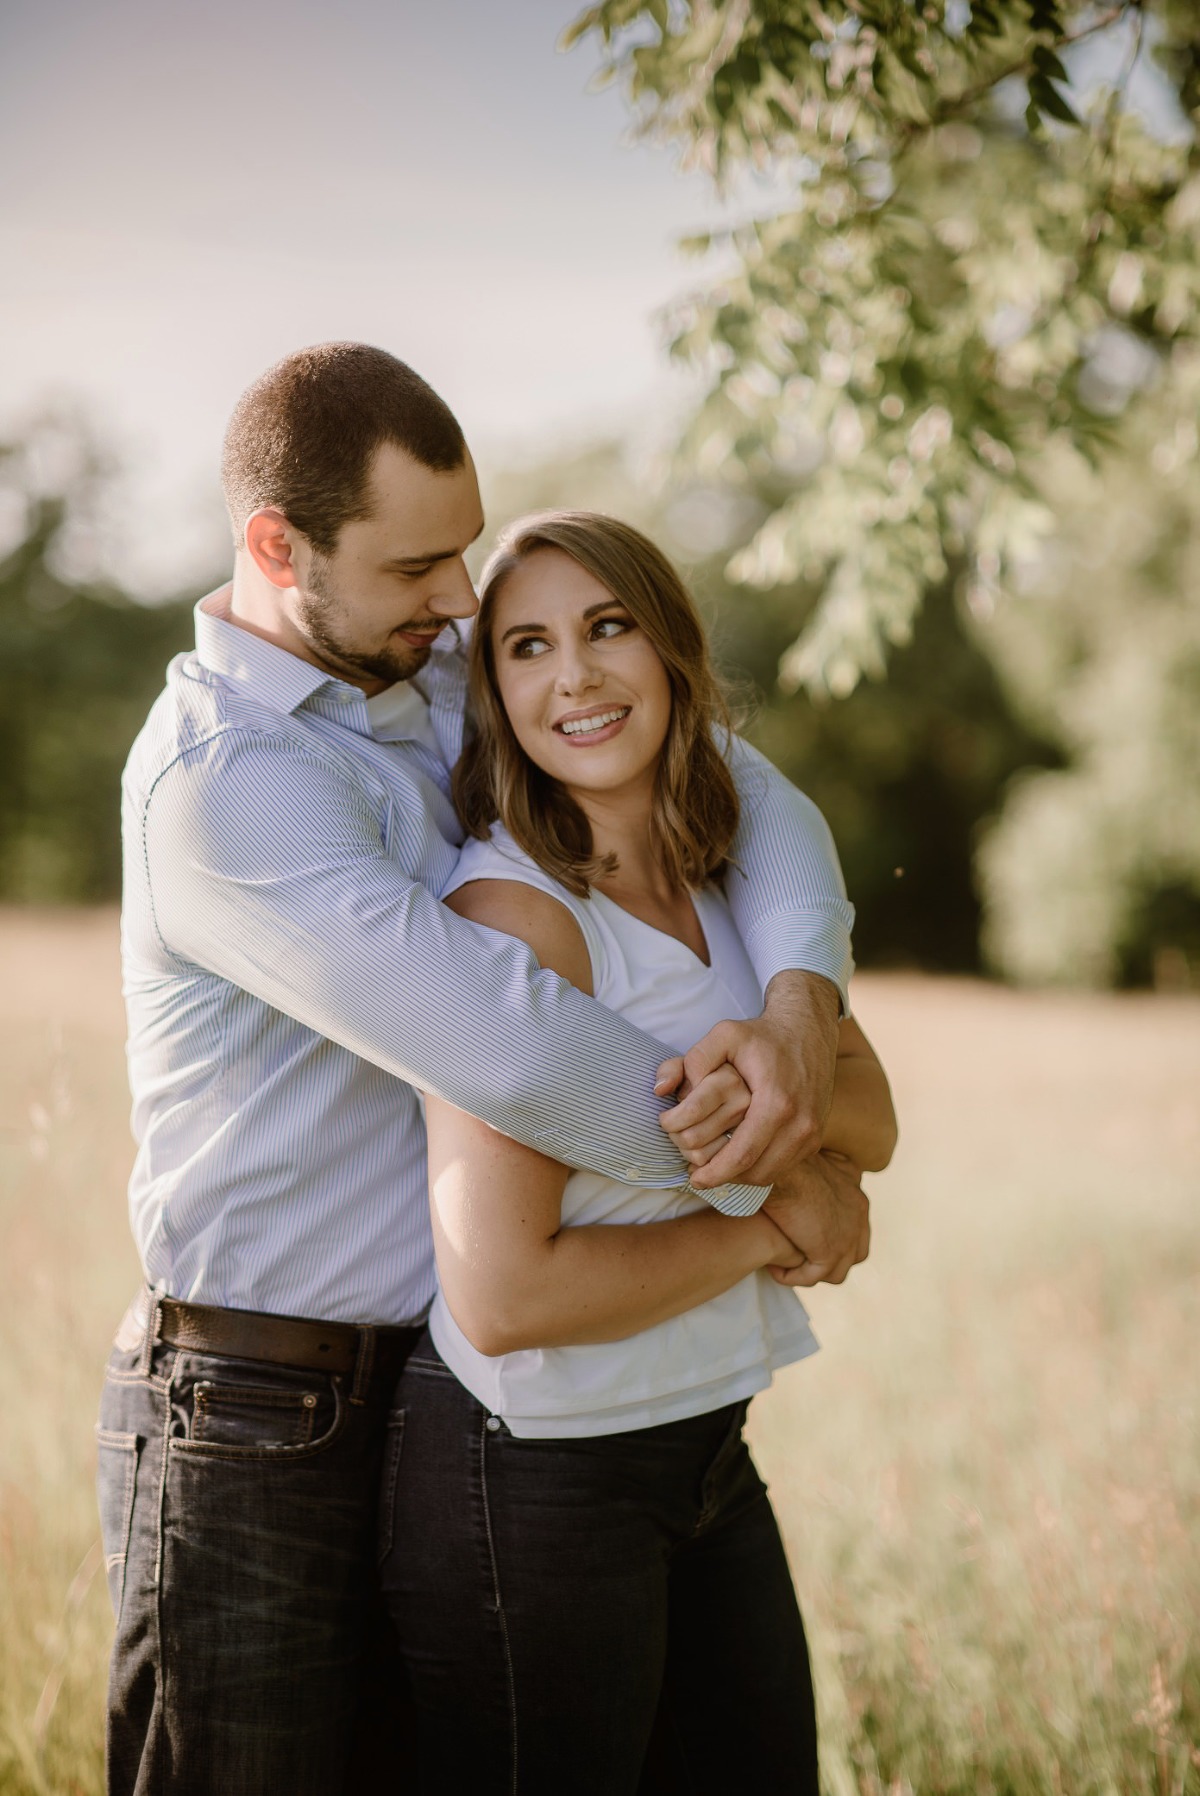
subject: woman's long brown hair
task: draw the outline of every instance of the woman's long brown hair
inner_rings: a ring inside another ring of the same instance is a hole
[[[644,535],[617,519],[585,511],[552,511],[520,519],[504,530],[481,576],[479,613],[470,650],[469,708],[475,731],[454,770],[452,795],[468,833],[486,839],[491,823],[501,821],[521,848],[546,872],[578,896],[586,896],[592,883],[616,869],[615,856],[596,857],[589,821],[563,787],[531,762],[518,743],[499,697],[491,628],[495,604],[507,578],[529,557],[547,549],[560,549],[603,584],[625,608],[655,648],[673,691],[670,720],[656,779],[650,827],[653,853],[675,889],[696,889],[723,875],[739,818],[739,798],[721,744],[727,744],[731,727],[727,705],[712,665],[705,634],[690,595],[667,558]]]

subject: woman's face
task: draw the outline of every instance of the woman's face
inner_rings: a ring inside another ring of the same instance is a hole
[[[668,676],[656,651],[623,604],[601,582],[560,549],[549,547],[535,551],[510,574],[498,594],[490,624],[499,695],[521,748],[533,763],[568,789],[599,794],[652,784],[670,721],[672,697]]]

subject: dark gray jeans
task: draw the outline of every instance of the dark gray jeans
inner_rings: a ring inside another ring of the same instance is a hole
[[[108,1773],[111,1796],[328,1796],[385,1789],[393,1796],[416,1788],[406,1760],[412,1745],[392,1637],[377,1596],[380,1481],[395,1474],[403,1419],[392,1414],[392,1392],[408,1343],[379,1335],[372,1370],[344,1377],[117,1340],[108,1365],[98,1428],[100,1513],[109,1584],[117,1621],[109,1688]]]
[[[734,1796],[818,1796],[815,1717],[805,1636],[775,1518],[742,1436],[745,1402],[679,1422],[591,1439],[518,1440],[455,1379],[426,1336],[408,1360],[395,1394],[403,1426],[403,1472],[385,1498],[391,1547],[380,1567],[415,1697],[424,1796]]]

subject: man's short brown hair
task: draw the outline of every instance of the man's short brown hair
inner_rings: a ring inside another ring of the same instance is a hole
[[[463,465],[466,444],[460,426],[444,402],[413,369],[381,349],[353,342],[333,342],[302,349],[279,361],[248,388],[236,406],[223,441],[222,482],[237,544],[240,548],[247,518],[262,507],[276,507],[320,554],[333,554],[343,524],[369,516],[369,475],[375,454],[381,443],[393,443],[427,468],[443,473]]]

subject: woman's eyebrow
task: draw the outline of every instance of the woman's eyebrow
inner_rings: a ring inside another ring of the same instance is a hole
[[[581,615],[585,622],[594,616],[613,607],[624,609],[623,603],[613,595],[586,608]],[[541,623],[531,622],[512,626],[504,632],[500,640],[501,644],[514,635],[526,633],[546,632],[547,626]]]

